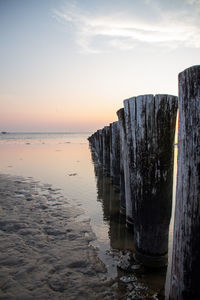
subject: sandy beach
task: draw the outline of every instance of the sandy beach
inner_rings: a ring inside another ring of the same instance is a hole
[[[82,211],[78,206],[66,205],[67,201],[61,194],[59,190],[55,189],[50,185],[44,184],[35,181],[31,178],[26,178],[0,174],[0,299],[102,299],[115,299],[115,292],[111,286],[112,282],[105,279],[106,268],[98,258],[95,249],[90,246],[89,242],[96,238],[91,229],[88,219],[81,219]]]

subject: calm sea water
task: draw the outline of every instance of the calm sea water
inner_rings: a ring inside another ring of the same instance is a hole
[[[69,202],[79,205],[83,208],[84,212],[82,218],[90,218],[92,228],[97,238],[93,245],[97,248],[100,259],[106,264],[108,271],[108,276],[114,277],[118,275],[118,271],[113,254],[126,249],[133,249],[133,243],[132,234],[126,230],[124,223],[118,212],[119,204],[119,194],[115,192],[108,177],[102,176],[102,171],[92,158],[87,139],[92,133],[16,133],[0,134],[0,155],[1,159],[0,172],[15,175],[21,175],[27,177],[31,177],[43,183],[47,183],[51,184],[55,187],[60,188]],[[158,272],[153,275],[150,273],[143,276],[147,283],[152,287],[158,286],[162,284],[165,276]],[[172,225],[170,231],[170,249],[171,247]]]

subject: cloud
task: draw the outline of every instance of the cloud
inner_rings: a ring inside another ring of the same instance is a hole
[[[190,4],[195,4],[200,5],[200,0],[188,0],[186,1]]]
[[[134,10],[130,13],[127,6],[127,11],[124,9],[120,12],[95,13],[81,8],[75,3],[69,5],[60,11],[56,11],[56,16],[69,23],[74,26],[77,43],[83,51],[93,53],[108,51],[115,49],[122,50],[130,50],[142,44],[151,46],[169,48],[185,47],[200,48],[200,27],[198,15],[192,9],[200,4],[200,0],[186,0],[181,8],[177,4],[177,9],[171,9],[163,7],[159,1],[154,1],[153,7],[151,0],[145,0],[144,8],[147,16],[143,10],[140,15],[133,6],[131,9]],[[148,6],[150,9],[148,18]]]

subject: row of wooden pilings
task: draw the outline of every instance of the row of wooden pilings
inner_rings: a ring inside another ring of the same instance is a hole
[[[159,267],[167,264],[168,242],[168,236],[172,205],[173,168],[174,156],[174,139],[176,123],[177,110],[179,106],[178,153],[178,166],[174,228],[172,259],[172,269],[169,280],[170,284],[169,293],[165,299],[200,299],[199,273],[200,269],[200,66],[193,66],[179,74],[179,98],[171,95],[145,95],[131,98],[124,101],[124,107],[117,112],[118,120],[93,134],[89,139],[91,145],[104,169],[105,174],[110,175],[114,186],[119,189],[121,213],[126,214],[127,223],[133,227],[135,254],[135,259],[144,265]]]

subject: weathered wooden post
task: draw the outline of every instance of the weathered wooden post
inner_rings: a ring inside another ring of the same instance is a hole
[[[126,218],[127,224],[132,226],[133,224],[133,216],[132,203],[130,197],[130,173],[128,155],[127,135],[127,131],[125,117],[125,113],[124,109],[117,110],[118,120],[119,118],[120,136],[121,147],[120,152],[120,184],[121,202],[120,200],[121,205],[120,208],[122,213],[126,212]]]
[[[176,201],[172,259],[172,269],[171,273],[169,297],[166,298],[172,300],[187,300],[191,299],[195,300],[200,299],[200,286],[199,281],[200,259],[200,64],[187,69],[179,74],[179,121],[178,144],[178,171],[177,178]]]
[[[97,132],[96,132],[92,134],[88,139],[92,148],[95,149],[96,147],[95,148],[96,144],[95,146],[95,140]]]
[[[110,124],[110,175],[112,179],[113,186],[118,190],[120,189],[120,137],[119,126],[119,122],[114,122]]]
[[[103,142],[102,129],[101,129],[97,131],[96,134],[96,147],[98,150],[97,152],[99,161],[102,165],[103,161]]]
[[[120,140],[120,212],[125,215],[126,215],[126,207],[125,192],[125,188],[124,169],[123,159],[124,155],[124,141],[125,137],[124,128],[123,123],[124,125],[124,110],[123,108],[117,111],[117,115],[119,120]]]
[[[102,130],[102,134],[103,156],[103,168],[105,175],[109,175],[110,173],[110,128],[109,126],[105,126]]]
[[[130,104],[135,101],[135,97],[132,98],[124,100],[124,123],[126,135],[126,156],[124,166],[124,173],[125,171],[127,175],[126,178],[125,186],[126,194],[126,204],[128,208],[129,206],[129,219],[131,224],[133,224],[134,220],[133,211],[133,204],[134,206],[133,199],[133,193],[134,193],[131,176],[132,176],[132,172],[131,171],[136,168],[133,168],[135,154],[134,153],[136,148],[133,144],[134,120],[134,112]]]
[[[131,197],[133,202],[134,218],[134,241],[136,250],[135,259],[145,265],[155,267],[163,266],[167,263],[168,241],[168,235],[172,203],[173,169],[174,139],[176,118],[178,102],[178,97],[167,95],[145,95],[139,96],[127,102],[131,116],[131,135],[133,151],[131,168],[130,168],[132,192]]]
[[[92,135],[88,137],[88,140],[91,146],[94,147],[94,134],[92,134]]]

